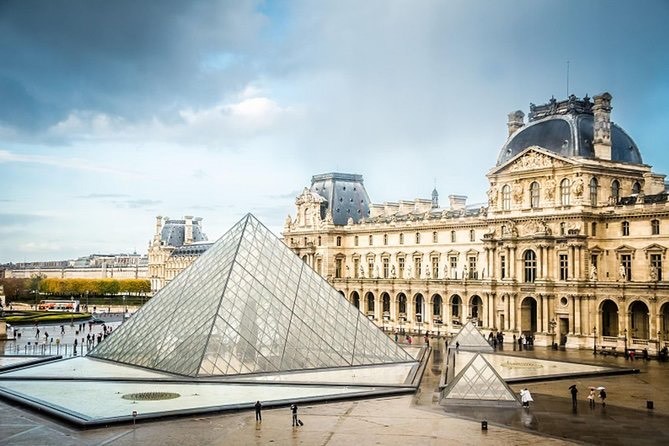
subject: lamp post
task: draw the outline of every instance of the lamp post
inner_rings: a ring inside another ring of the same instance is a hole
[[[628,355],[627,348],[627,330],[626,327],[623,331],[624,335],[624,355],[627,360]]]
[[[597,336],[597,332],[596,327],[593,327],[593,354],[596,355],[597,353],[596,346]]]

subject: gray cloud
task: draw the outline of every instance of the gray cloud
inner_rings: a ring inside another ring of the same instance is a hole
[[[114,203],[117,207],[131,208],[132,209],[145,208],[159,205],[163,203],[162,200],[142,199],[129,199],[127,200],[115,200]]]
[[[37,214],[21,213],[0,213],[0,225],[5,225],[9,226],[14,225],[25,225],[42,222],[51,218],[46,216]]]

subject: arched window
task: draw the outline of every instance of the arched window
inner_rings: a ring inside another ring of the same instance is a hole
[[[385,234],[383,236],[383,244],[386,245],[388,244],[388,236],[389,235]]]
[[[641,186],[639,182],[637,181],[636,180],[633,184],[632,189],[632,194],[639,194],[641,191]]]
[[[416,244],[420,244],[420,234],[418,231],[415,235]]]
[[[318,236],[318,246],[321,246],[322,242],[322,240],[321,236]]]
[[[337,236],[336,239],[336,246],[339,247],[340,247],[342,243],[342,239],[341,236]]]
[[[562,206],[569,206],[570,204],[570,181],[566,178],[561,181],[560,186],[560,202]]]
[[[504,210],[508,210],[510,209],[511,199],[511,189],[509,185],[504,185],[502,189],[502,209]]]
[[[535,181],[530,184],[530,207],[533,208],[538,208],[539,206],[540,194],[540,186],[538,182]]]
[[[399,243],[401,246],[404,242],[404,235],[405,234],[401,233],[399,235]]]
[[[356,236],[354,236],[354,246],[358,246],[359,242],[359,238],[356,234]]]
[[[438,243],[438,232],[436,231],[434,231],[432,235],[433,241],[433,243]]]
[[[475,230],[473,229],[471,229],[470,232],[470,242],[475,242],[476,240],[475,234]]]
[[[460,296],[456,295],[454,295],[451,300],[451,316],[455,318],[461,317],[460,316],[460,312],[461,300]]]
[[[620,198],[620,184],[618,180],[613,180],[611,184],[611,196],[613,203],[613,204],[617,204]]]
[[[536,253],[532,250],[527,250],[524,254],[524,282],[534,282],[536,278]]]
[[[591,206],[596,206],[597,204],[597,194],[598,184],[597,179],[593,177],[590,181],[589,185],[589,189],[590,201]]]
[[[451,233],[451,242],[454,243],[456,242],[456,231],[452,230]]]
[[[374,236],[370,235],[368,237],[368,245],[371,246],[373,245],[373,237]]]

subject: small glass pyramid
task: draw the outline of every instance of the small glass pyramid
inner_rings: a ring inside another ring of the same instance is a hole
[[[322,277],[307,265],[252,215],[247,214],[198,259],[159,292],[134,315],[89,354],[93,357],[194,377],[216,376],[406,362],[415,360],[365,317]]]
[[[465,404],[469,405],[482,404],[489,404],[493,402],[498,405],[518,405],[519,403],[516,396],[506,383],[485,358],[478,352],[463,369],[443,391],[441,405],[458,404]]]
[[[472,321],[469,321],[463,326],[453,339],[449,343],[449,348],[455,348],[457,342],[459,345],[459,349],[467,351],[494,352],[494,348],[487,342],[484,336]]]

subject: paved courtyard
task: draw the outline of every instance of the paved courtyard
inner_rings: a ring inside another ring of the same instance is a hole
[[[300,406],[300,417],[306,425],[299,428],[292,428],[288,407],[263,411],[263,423],[256,423],[252,412],[241,412],[216,415],[166,419],[161,421],[86,430],[78,430],[47,417],[0,401],[0,444],[15,445],[191,445],[344,445],[348,446],[418,444],[422,445],[465,444],[517,445],[560,444],[644,445],[669,443],[669,376],[667,363],[636,361],[632,364],[622,358],[593,356],[589,351],[553,351],[542,349],[506,353],[538,358],[582,362],[604,365],[633,366],[641,370],[640,374],[556,381],[512,386],[515,391],[528,386],[536,401],[530,409],[461,411],[449,414],[436,404],[436,394],[443,358],[443,342],[432,341],[435,352],[427,368],[419,392],[415,395]],[[609,394],[605,409],[599,402],[591,411],[586,402],[587,388],[592,385],[605,385]],[[572,409],[568,387],[575,383],[580,390],[577,410]],[[481,431],[481,419],[489,420],[489,431]],[[654,410],[646,409],[646,400],[653,400]]]

